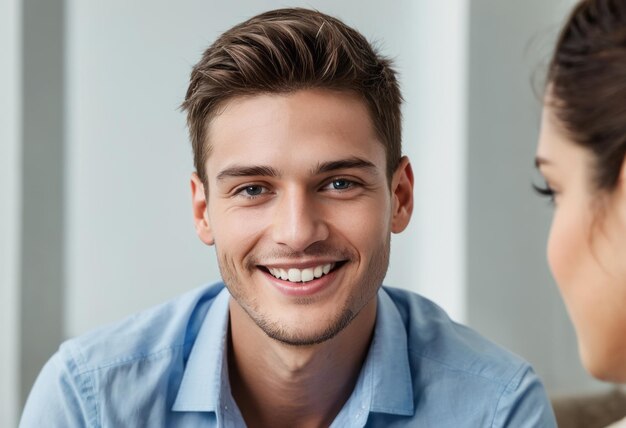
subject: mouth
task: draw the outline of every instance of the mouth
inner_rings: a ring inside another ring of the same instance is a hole
[[[323,277],[336,270],[345,264],[345,260],[340,262],[327,263],[302,269],[293,267],[275,267],[257,266],[261,269],[278,279],[298,284],[304,284]]]

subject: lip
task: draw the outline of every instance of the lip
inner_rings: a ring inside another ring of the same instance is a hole
[[[337,273],[343,266],[340,267],[319,278],[317,278],[305,283],[296,283],[280,279],[261,269],[259,270],[276,290],[285,296],[294,297],[306,297],[315,295],[322,292],[329,287],[336,277]]]

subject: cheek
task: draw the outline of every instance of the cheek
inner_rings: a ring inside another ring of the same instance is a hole
[[[255,242],[255,238],[264,227],[266,221],[265,216],[262,212],[252,213],[242,210],[233,210],[221,211],[217,210],[209,211],[210,222],[216,245],[224,251],[232,255],[239,254],[245,254]]]
[[[573,281],[578,275],[578,270],[586,264],[586,260],[590,255],[588,242],[590,227],[589,217],[579,209],[565,209],[568,207],[560,207],[556,212],[553,220],[548,243],[548,261],[554,277],[561,290],[565,293],[571,288]]]
[[[351,236],[353,241],[357,241],[361,243],[357,248],[366,248],[376,242],[377,244],[381,239],[385,239],[390,235],[391,219],[390,209],[381,209],[382,206],[389,206],[389,201],[381,199],[374,201],[369,200],[364,203],[356,205],[347,210],[341,215],[336,217],[335,224],[335,228],[345,234]]]
[[[600,322],[598,309],[603,297],[598,294],[596,286],[601,279],[596,259],[590,245],[592,223],[589,211],[584,209],[584,205],[576,204],[569,206],[562,204],[557,210],[553,221],[548,244],[548,259],[550,267],[578,336],[579,346],[583,356],[591,349],[597,349],[602,341],[598,342],[598,335],[593,332],[597,328],[602,329],[598,323],[604,326],[604,322]]]
[[[553,276],[560,288],[563,281],[563,276],[566,271],[568,263],[567,261],[571,258],[571,251],[569,251],[568,241],[571,239],[568,235],[559,215],[555,212],[550,231],[547,248],[547,256],[549,265]]]
[[[603,230],[598,229],[591,211],[580,208],[556,214],[553,222],[548,247],[548,257],[550,266],[560,290],[577,333],[579,348],[584,365],[595,377],[606,380],[626,380],[626,369],[623,363],[626,359],[626,345],[623,340],[626,323],[626,281],[619,273],[619,268],[611,258],[615,253],[624,254],[626,246],[617,247],[614,243],[622,242],[606,239],[621,235],[609,222]]]

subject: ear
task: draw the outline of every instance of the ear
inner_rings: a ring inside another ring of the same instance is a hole
[[[412,168],[408,157],[403,156],[398,167],[394,173],[392,179],[391,193],[392,199],[392,212],[391,231],[394,233],[401,233],[407,226],[411,217],[413,209],[413,192],[414,178]]]
[[[622,227],[626,229],[626,156],[622,160],[620,172],[616,186],[614,190],[610,196],[613,208],[617,211],[621,225]]]
[[[191,177],[192,208],[195,227],[197,234],[201,241],[208,245],[214,245],[214,240],[207,210],[207,203],[206,194],[203,183],[195,172],[194,172]]]
[[[626,193],[626,156],[622,159],[622,161],[618,183],[618,188],[620,192]]]

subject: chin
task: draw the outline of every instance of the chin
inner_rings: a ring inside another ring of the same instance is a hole
[[[579,351],[583,365],[587,372],[595,378],[602,381],[616,383],[626,383],[626,360],[622,353],[616,352],[612,349],[589,349],[584,347],[579,344]]]
[[[322,325],[315,325],[315,323],[306,323],[309,325],[303,325],[298,328],[284,328],[285,323],[277,323],[257,322],[257,324],[265,333],[269,337],[287,345],[307,347],[325,342],[332,339],[345,329],[351,322],[354,317],[352,312],[346,310],[336,316],[330,321]]]

